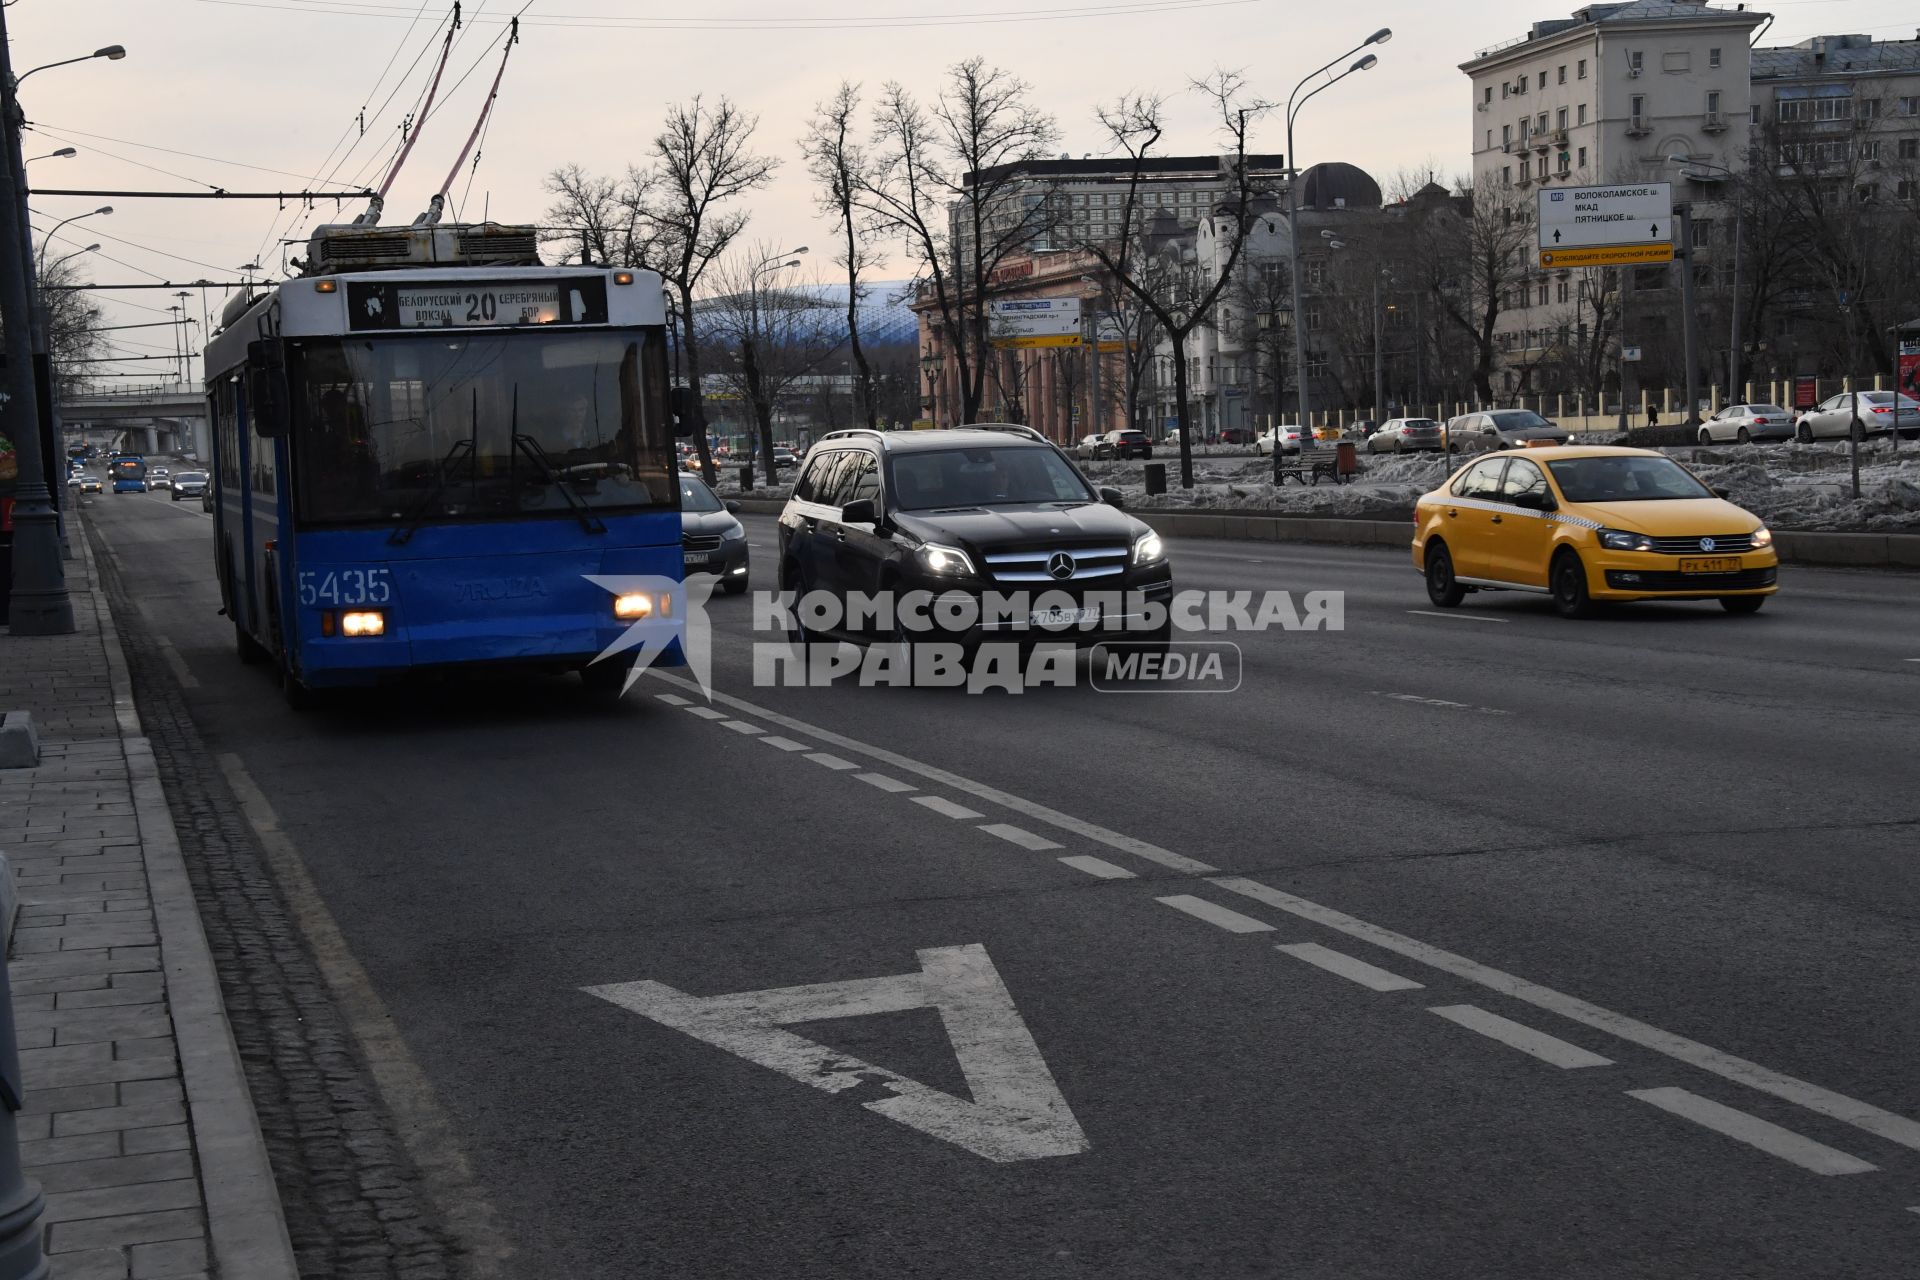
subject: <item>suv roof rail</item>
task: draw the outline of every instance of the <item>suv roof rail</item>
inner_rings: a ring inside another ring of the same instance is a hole
[[[871,427],[857,427],[833,430],[820,437],[821,442],[838,438],[843,438],[857,435],[883,437],[885,433]]]
[[[942,428],[946,430],[982,430],[1018,434],[1022,434],[1032,439],[1046,442],[1046,437],[1035,429],[1024,424],[1004,423],[971,423]]]

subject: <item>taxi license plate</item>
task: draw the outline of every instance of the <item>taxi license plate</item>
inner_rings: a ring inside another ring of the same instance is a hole
[[[705,565],[709,563],[710,553],[704,552],[683,552],[683,561],[685,566]]]
[[[1029,615],[1029,625],[1035,627],[1062,627],[1097,624],[1100,617],[1099,607],[1081,608],[1056,608],[1032,611]]]
[[[1734,573],[1741,569],[1741,561],[1736,557],[1719,557],[1717,558],[1684,558],[1679,561],[1679,571],[1684,574]]]

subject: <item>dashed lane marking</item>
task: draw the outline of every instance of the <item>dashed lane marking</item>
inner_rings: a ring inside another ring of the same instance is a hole
[[[1272,931],[1272,925],[1193,895],[1174,895],[1158,898],[1157,901],[1234,933],[1248,933]]]
[[[1314,943],[1280,944],[1276,950],[1359,984],[1377,992],[1422,989],[1424,985],[1329,948]]]
[[[951,819],[964,820],[982,818],[984,814],[954,803],[942,797],[936,796],[916,796],[915,802],[924,806],[935,812]]]
[[[911,784],[878,772],[863,772],[855,775],[857,779],[886,792],[897,794],[914,791],[915,787]]]
[[[185,689],[196,689],[200,687],[200,683],[187,666],[182,656],[170,640],[156,633],[154,639],[163,659],[173,672],[178,683]]]
[[[661,693],[654,695],[656,699],[670,706],[683,707],[690,705],[690,700],[674,694]]]
[[[1030,850],[1039,851],[1058,849],[1061,845],[1011,824],[984,824],[978,829]]]
[[[1409,615],[1484,622],[1501,623],[1508,623],[1511,619],[1468,613],[1415,610],[1406,610]]]
[[[837,771],[850,771],[860,768],[855,763],[833,754],[824,752],[811,752],[805,758],[824,767]]]
[[[726,713],[711,707],[691,705],[682,708],[697,717],[709,720],[723,720],[727,718]]]
[[[1877,1166],[1752,1115],[1676,1087],[1626,1091],[1632,1097],[1823,1176],[1874,1172]]]
[[[1099,858],[1088,855],[1074,855],[1060,858],[1059,862],[1101,879],[1113,879],[1136,878],[1135,873]]]
[[[1369,691],[1371,696],[1379,696],[1393,700],[1446,709],[1471,710],[1486,714],[1507,715],[1512,713],[1500,709],[1404,693],[1396,693],[1375,690]]]
[[[757,740],[765,744],[787,752],[805,751],[809,749],[809,744],[803,743],[778,735],[762,737]]]
[[[1612,1061],[1573,1044],[1471,1005],[1432,1007],[1429,1012],[1555,1066],[1571,1069],[1612,1065]]]
[[[1855,1127],[1912,1150],[1920,1151],[1920,1122],[1842,1095],[1447,951],[1246,878],[1214,876],[1209,883],[1440,970],[1705,1071]]]
[[[765,730],[758,726],[742,721],[729,719],[722,721],[722,726],[732,731],[746,735],[759,735],[764,734]]]
[[[1119,833],[1038,803],[905,756],[782,714],[728,694],[713,690],[712,701],[763,722],[775,725],[890,766],[893,770],[917,776],[1115,850],[1178,871],[1199,875],[1214,873],[1218,868],[1134,837]],[[663,671],[649,671],[651,677],[692,693],[700,691],[697,683]]]

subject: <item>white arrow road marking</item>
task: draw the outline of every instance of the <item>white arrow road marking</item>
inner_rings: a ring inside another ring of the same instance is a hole
[[[998,1163],[1084,1153],[1090,1146],[983,946],[973,945],[917,950],[920,972],[707,997],[692,996],[652,980],[584,988],[586,992],[809,1085],[835,1093],[878,1084],[892,1096],[863,1102],[864,1107]],[[973,1100],[961,1099],[778,1028],[793,1023],[909,1010],[933,1006],[942,1019]]]

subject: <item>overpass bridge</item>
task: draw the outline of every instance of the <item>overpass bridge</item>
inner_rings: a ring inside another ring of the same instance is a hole
[[[127,391],[85,392],[62,397],[57,406],[64,438],[70,443],[82,442],[105,448],[130,448],[141,453],[164,454],[190,453],[206,458],[211,446],[204,391],[198,384],[178,383]]]

